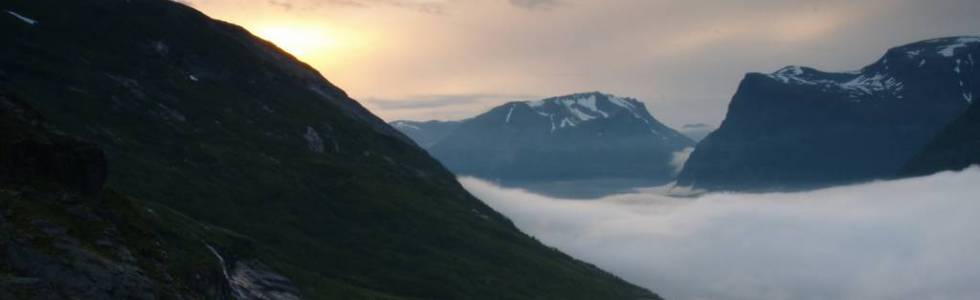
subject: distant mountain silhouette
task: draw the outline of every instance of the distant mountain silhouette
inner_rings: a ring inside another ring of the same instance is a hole
[[[412,139],[421,147],[427,149],[434,145],[453,132],[462,122],[460,121],[414,121],[400,120],[389,123],[390,125],[397,129]]]
[[[919,42],[891,49],[878,61],[857,71],[836,73],[819,71],[811,68],[790,66],[771,74],[751,73],[745,76],[731,102],[726,118],[719,128],[703,140],[692,154],[678,178],[677,185],[712,190],[755,190],[809,188],[888,177],[892,176],[940,130],[964,111],[980,92],[980,76],[973,61],[980,58],[980,37],[950,37]]]
[[[636,100],[597,92],[576,94],[534,101],[512,102],[496,107],[485,113],[458,123],[453,131],[429,148],[430,153],[457,174],[474,176],[505,182],[534,182],[607,178],[633,178],[656,182],[668,182],[676,173],[673,154],[693,146],[693,141],[656,120],[647,110],[644,104]],[[417,137],[419,133],[412,133],[419,123],[402,123],[398,128],[409,135]]]

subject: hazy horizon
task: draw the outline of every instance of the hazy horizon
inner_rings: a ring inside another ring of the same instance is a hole
[[[718,125],[743,74],[750,72],[771,72],[787,65],[804,65],[830,71],[854,70],[876,61],[889,47],[942,36],[977,34],[980,22],[974,13],[980,10],[980,2],[961,0],[932,1],[892,0],[870,1],[728,1],[692,2],[667,1],[479,0],[268,0],[259,2],[239,0],[183,0],[215,18],[234,22],[296,54],[385,120],[450,120],[466,118],[508,101],[525,100],[596,90],[644,100],[655,117],[675,128],[692,122]]]

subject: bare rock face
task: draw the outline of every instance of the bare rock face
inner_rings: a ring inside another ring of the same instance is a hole
[[[290,280],[277,273],[259,261],[253,260],[236,262],[229,275],[229,282],[235,297],[239,299],[272,300],[297,300],[301,299],[299,291]]]

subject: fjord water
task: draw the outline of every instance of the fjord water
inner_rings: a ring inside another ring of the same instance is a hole
[[[980,191],[980,168],[976,167],[957,173],[949,172],[923,177],[832,188],[807,192],[754,194],[727,193],[709,194],[696,198],[672,198],[650,191],[612,196],[590,201],[576,201],[539,195],[518,189],[503,188],[475,178],[461,178],[461,183],[472,193],[513,220],[519,228],[548,244],[585,260],[639,285],[655,289],[667,299],[924,299],[974,299],[980,292],[980,259],[973,250],[980,248],[980,238],[975,233],[975,222],[980,216],[980,203],[975,200]]]

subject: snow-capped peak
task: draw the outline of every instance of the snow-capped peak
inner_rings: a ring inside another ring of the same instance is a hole
[[[609,94],[594,92],[545,99],[525,102],[536,114],[546,117],[555,118],[559,128],[576,125],[592,120],[609,118],[624,111],[633,115],[638,115],[637,109],[639,105],[638,101],[634,99],[619,97]]]
[[[948,66],[950,71],[958,76],[965,71],[964,68],[973,68],[976,50],[980,45],[980,37],[966,36],[934,39],[910,44],[890,49],[882,59],[859,70],[843,72],[824,72],[811,68],[796,66],[788,66],[766,75],[784,84],[810,86],[825,92],[835,91],[849,97],[851,101],[860,102],[867,99],[892,98],[903,99],[906,86],[904,72],[928,66],[934,68]],[[964,99],[972,102],[972,95],[964,94]],[[882,98],[878,96],[891,96]]]
[[[574,127],[587,122],[624,116],[636,119],[651,125],[651,131],[657,132],[653,127],[652,117],[646,111],[642,103],[635,99],[622,97],[598,92],[591,92],[524,102],[533,112],[542,118],[547,118],[551,125],[551,132],[561,128]],[[506,123],[510,121],[509,114],[514,113],[513,106],[507,110],[508,117],[504,118]]]

